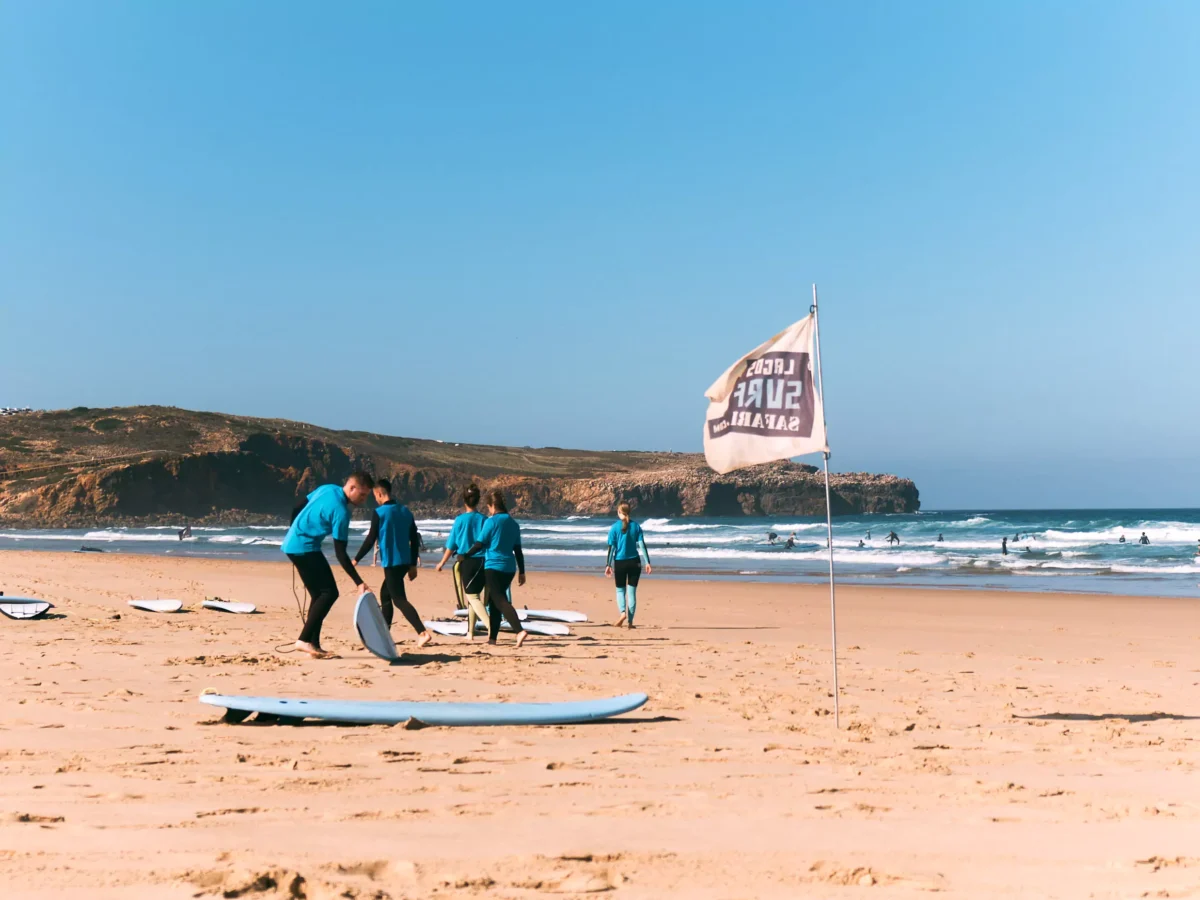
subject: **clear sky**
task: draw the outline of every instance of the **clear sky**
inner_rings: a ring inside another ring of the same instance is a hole
[[[927,508],[1200,505],[1200,353],[1200,4],[1192,2],[664,2],[351,3],[219,0],[186,3],[5,0],[0,22],[0,404],[57,407],[159,403],[425,437],[522,445],[699,450],[707,384],[738,356],[807,312],[811,282],[819,283],[830,437],[836,469],[894,472],[916,479]]]

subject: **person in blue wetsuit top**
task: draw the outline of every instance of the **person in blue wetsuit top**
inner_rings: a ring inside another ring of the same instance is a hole
[[[526,583],[524,558],[521,546],[519,525],[509,514],[503,493],[499,490],[491,490],[487,498],[489,516],[476,541],[467,549],[466,556],[473,556],[484,550],[484,584],[490,622],[489,644],[496,644],[500,626],[500,615],[504,617],[517,635],[517,648],[521,646],[527,637],[516,611],[507,595],[515,575],[520,586]]]
[[[404,582],[406,577],[411,581],[417,578],[420,542],[414,516],[406,506],[398,504],[392,497],[390,480],[381,478],[375,483],[374,494],[377,506],[373,512],[369,531],[355,557],[356,566],[378,542],[381,563],[384,569],[384,579],[379,596],[382,614],[389,630],[393,620],[393,607],[397,608],[418,635],[418,647],[427,645],[432,638],[416,609],[407,599]]]
[[[457,607],[468,611],[468,626],[466,640],[472,641],[477,620],[490,632],[490,619],[482,597],[484,586],[484,551],[480,550],[475,556],[466,555],[469,548],[477,541],[487,518],[477,511],[481,496],[479,487],[472,483],[463,492],[464,512],[455,519],[436,570],[441,571],[452,555],[458,554],[453,570]]]
[[[616,599],[620,617],[615,624],[618,628],[624,624],[633,629],[637,600],[637,589],[641,572],[641,560],[639,554],[639,546],[646,559],[646,574],[652,573],[650,558],[641,526],[631,519],[631,508],[629,502],[621,502],[618,507],[618,521],[613,524],[608,535],[608,552],[605,575],[615,577]]]
[[[325,537],[332,537],[335,555],[342,568],[358,587],[360,595],[367,589],[347,554],[351,507],[364,504],[375,484],[370,475],[360,471],[353,473],[342,486],[331,484],[321,486],[307,496],[307,502],[293,510],[292,521],[281,548],[292,562],[310,596],[309,610],[295,648],[315,658],[324,659],[335,655],[322,650],[320,640],[322,623],[340,594],[331,568],[321,548]]]

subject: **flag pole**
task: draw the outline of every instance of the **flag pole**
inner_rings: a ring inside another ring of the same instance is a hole
[[[838,672],[836,607],[831,499],[828,462],[831,454],[826,450],[823,455],[827,518],[832,644],[833,687],[835,724],[835,729],[840,731],[840,714]],[[824,387],[820,348],[817,286],[813,283],[813,293],[812,312],[814,319],[814,337],[823,422],[826,427],[826,445],[828,448],[828,437],[824,409]]]

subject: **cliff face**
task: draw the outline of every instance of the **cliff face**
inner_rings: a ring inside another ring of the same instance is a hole
[[[458,511],[460,490],[469,481],[505,489],[521,516],[611,514],[620,500],[629,500],[640,516],[821,515],[825,509],[823,480],[814,467],[779,462],[718,477],[697,454],[598,452],[446,444],[354,432],[334,432],[299,423],[242,418],[151,407],[106,410],[75,410],[9,417],[0,421],[0,521],[31,526],[76,526],[191,521],[283,522],[295,503],[318,484],[342,480],[357,467],[392,478],[395,494],[420,515],[448,515]],[[842,474],[831,477],[833,514],[912,512],[919,508],[918,490],[911,481],[886,475]]]

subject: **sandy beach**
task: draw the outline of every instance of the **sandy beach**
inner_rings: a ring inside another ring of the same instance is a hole
[[[343,658],[320,662],[274,652],[299,631],[288,564],[10,551],[0,556],[0,590],[51,600],[54,617],[37,621],[1,620],[0,701],[0,896],[48,898],[559,896],[749,898],[853,896],[1077,897],[1200,896],[1200,758],[1194,738],[1200,719],[1200,605],[1193,600],[850,587],[839,590],[843,729],[832,727],[827,587],[644,579],[634,633],[602,624],[615,617],[610,583],[599,577],[531,573],[517,605],[582,610],[595,620],[562,639],[532,638],[520,653],[505,635],[496,649],[445,638],[390,667],[357,646],[349,581],[326,625],[324,643]],[[566,700],[645,691],[651,701],[635,714],[601,724],[540,728],[443,728],[229,725],[196,698],[207,687],[226,693],[361,699]],[[450,576],[425,567],[409,594],[427,619],[452,611]],[[157,616],[128,608],[129,595],[183,598],[188,612]],[[213,595],[259,604],[261,615],[232,616],[199,609],[202,598]]]

